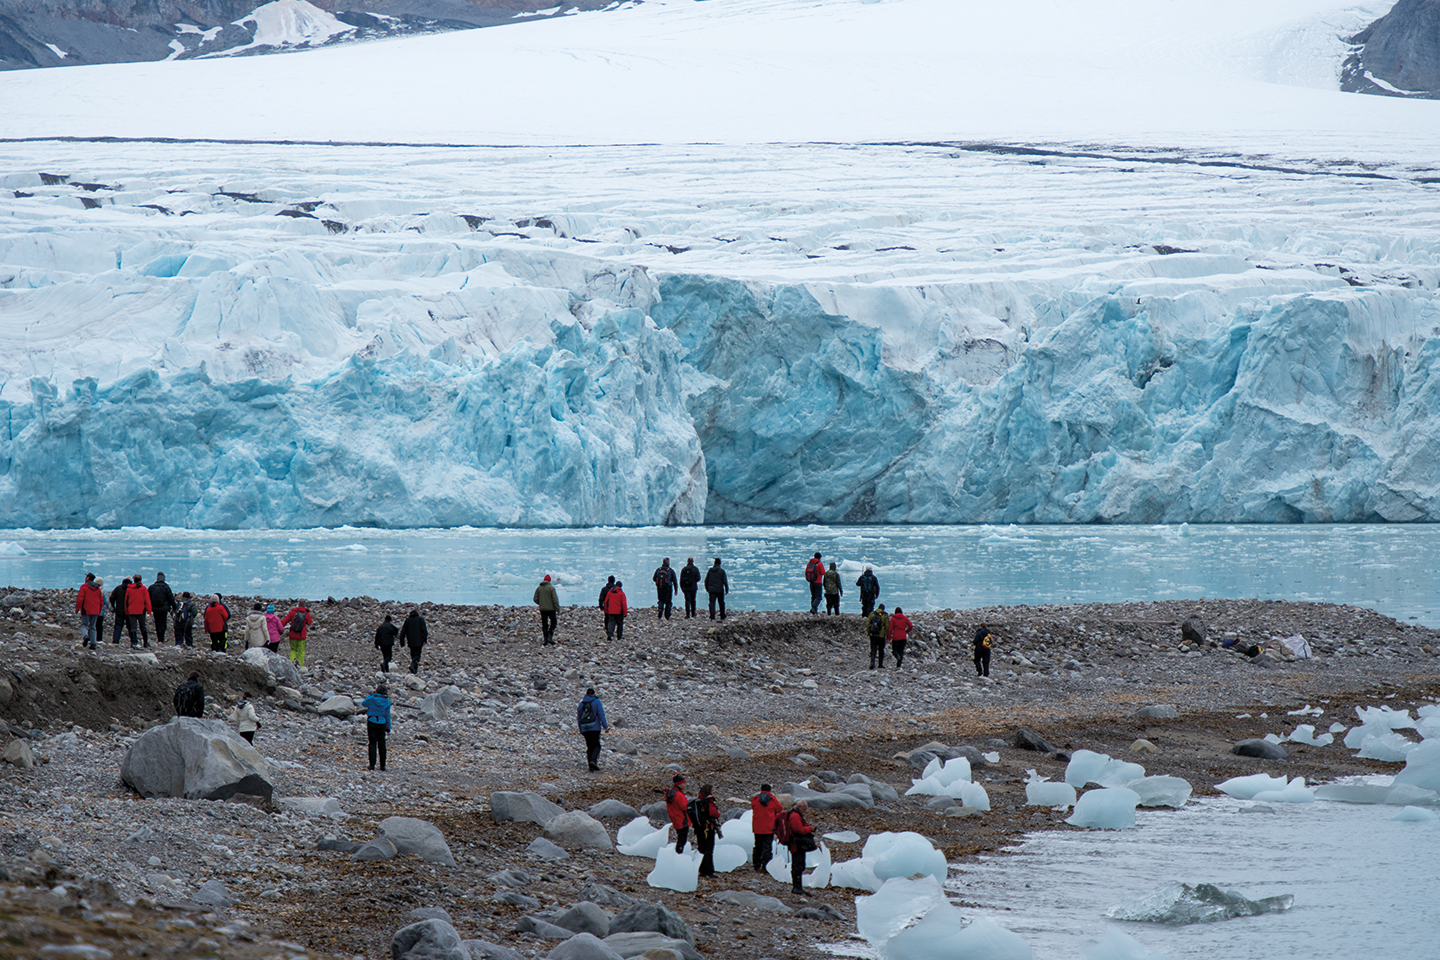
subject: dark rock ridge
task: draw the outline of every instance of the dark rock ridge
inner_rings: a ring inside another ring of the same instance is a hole
[[[1399,0],[1388,13],[1351,39],[1355,48],[1342,67],[1341,88],[1348,92],[1412,98],[1440,99],[1440,0]]]
[[[289,46],[250,47],[257,31],[254,23],[238,24],[267,0],[0,0],[0,70],[268,53],[298,48]],[[317,46],[361,40],[485,27],[517,22],[517,15],[544,10],[535,18],[562,15],[569,11],[598,9],[608,5],[609,0],[425,0],[310,0],[311,4],[352,28]]]

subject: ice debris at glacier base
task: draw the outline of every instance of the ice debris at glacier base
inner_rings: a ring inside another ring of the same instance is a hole
[[[1108,909],[1104,915],[1112,919],[1173,925],[1203,923],[1287,911],[1293,904],[1293,894],[1250,900],[1235,891],[1222,889],[1212,884],[1202,883],[1194,885],[1176,882],[1168,884],[1152,893]]]
[[[1033,950],[1018,936],[981,917],[966,924],[960,911],[949,902],[937,880],[929,875],[916,879],[890,878],[873,895],[856,897],[857,931],[874,946],[882,960],[1032,960]]]
[[[1075,751],[1067,765],[1064,781],[1078,790],[1093,782],[1103,787],[1116,787],[1145,776],[1145,769],[1142,765],[1112,758],[1107,754],[1081,749]]]
[[[1140,795],[1135,791],[1125,787],[1108,787],[1089,791],[1080,796],[1071,815],[1065,822],[1075,826],[1111,830],[1132,829],[1136,824],[1135,809],[1140,800]]]
[[[1047,777],[1041,776],[1033,769],[1029,769],[1026,784],[1027,805],[1035,805],[1053,807],[1066,807],[1073,806],[1077,797],[1076,788],[1065,782],[1049,782]]]
[[[1169,956],[1151,953],[1145,946],[1131,936],[1113,928],[1106,930],[1100,941],[1081,944],[1081,960],[1170,960]]]

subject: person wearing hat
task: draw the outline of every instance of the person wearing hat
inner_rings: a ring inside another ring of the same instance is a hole
[[[95,583],[96,578],[93,572],[87,574],[77,594],[75,609],[81,616],[82,647],[97,649],[97,641],[96,622],[103,610],[105,599],[102,591]]]
[[[382,772],[386,770],[387,756],[386,737],[391,728],[391,702],[388,698],[388,689],[385,683],[381,682],[376,687],[373,693],[364,698],[362,705],[366,711],[367,717],[369,771],[375,769],[378,754],[379,768]]]
[[[149,592],[143,583],[142,574],[134,574],[131,579],[131,584],[127,589],[125,595],[125,609],[128,632],[132,649],[140,645],[137,639],[137,627],[139,637],[143,642],[145,648],[150,648],[150,642],[146,616],[152,613],[152,606]]]
[[[624,620],[628,612],[627,598],[622,588],[622,582],[617,580],[614,586],[606,593],[604,602],[605,620],[605,627],[607,640],[618,640],[623,642]]]
[[[672,786],[665,794],[667,812],[676,831],[677,837],[675,851],[678,855],[683,852],[689,829],[688,799],[683,791],[683,785],[687,780],[682,774],[676,774],[672,779]]]
[[[675,571],[670,565],[670,558],[664,557],[661,566],[654,571],[652,578],[657,590],[657,619],[670,619],[673,606],[673,594],[678,588],[678,581]]]
[[[856,586],[860,588],[861,610],[861,617],[869,618],[880,593],[880,585],[871,565],[867,565],[864,571],[856,581]]]
[[[546,574],[534,592],[533,601],[539,609],[542,627],[542,639],[543,645],[553,645],[559,606],[558,596],[552,583],[550,574]]]
[[[127,621],[125,610],[125,596],[131,581],[128,576],[123,578],[111,592],[108,599],[114,619],[114,623],[112,635],[112,644],[119,644]]]
[[[699,796],[689,804],[690,819],[695,828],[696,846],[702,856],[697,876],[710,877],[715,875],[714,852],[720,821],[720,812],[713,796],[713,786],[705,783],[700,789]]]
[[[600,734],[602,730],[608,732],[609,728],[602,703],[595,693],[594,687],[588,687],[584,698],[577,706],[577,725],[586,742],[588,769],[593,772],[599,770],[598,761],[601,750]]]
[[[391,615],[386,613],[382,623],[377,629],[374,644],[381,654],[382,658],[382,672],[389,673],[393,648],[400,630],[394,625]]]
[[[754,836],[753,859],[753,867],[756,872],[763,871],[773,857],[773,845],[775,824],[782,811],[781,803],[771,792],[771,786],[767,783],[761,783],[759,792],[751,799],[752,815],[752,829]]]
[[[275,653],[279,653],[279,646],[282,636],[282,620],[275,611],[274,603],[266,605],[265,620],[269,639],[265,646],[268,650]]]

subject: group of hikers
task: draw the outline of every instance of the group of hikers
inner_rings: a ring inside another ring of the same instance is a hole
[[[678,572],[671,566],[670,558],[666,557],[652,575],[657,594],[657,619],[671,620],[674,595],[677,590],[683,595],[685,619],[697,617],[697,593],[702,582],[708,596],[710,620],[726,618],[725,598],[731,588],[720,557],[714,558],[713,565],[702,575],[692,556]],[[625,620],[630,611],[629,601],[622,582],[611,575],[600,589],[598,605],[603,614],[606,639],[623,641]],[[536,588],[532,598],[540,614],[543,645],[553,645],[561,604],[550,574],[546,574]]]
[[[751,799],[753,843],[752,866],[755,872],[765,871],[774,854],[774,844],[777,840],[790,851],[792,893],[804,896],[803,875],[806,868],[806,853],[818,849],[813,826],[804,818],[809,806],[805,800],[796,801],[787,812],[766,783]],[[693,826],[695,848],[701,855],[699,877],[715,876],[714,851],[722,820],[710,783],[702,785],[695,799],[688,799],[683,789],[687,779],[683,774],[675,774],[665,796],[666,811],[676,835],[675,852],[681,855]]]

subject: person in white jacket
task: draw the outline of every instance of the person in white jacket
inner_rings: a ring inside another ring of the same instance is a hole
[[[270,636],[263,605],[256,602],[247,616],[245,626],[245,648],[263,647],[270,643]]]
[[[255,732],[260,728],[260,722],[253,705],[250,701],[248,692],[236,703],[229,713],[229,720],[237,725],[240,735],[249,742],[253,744]]]

